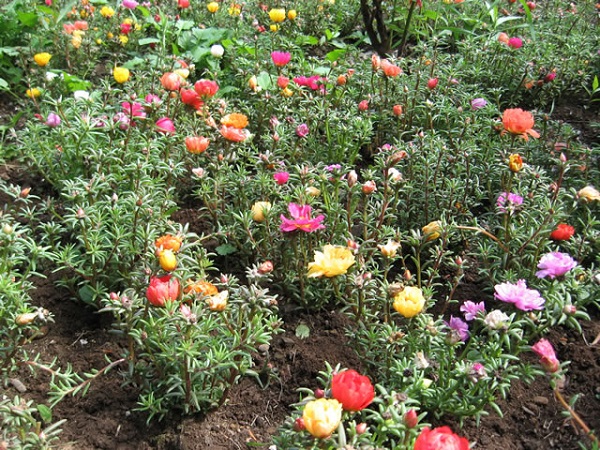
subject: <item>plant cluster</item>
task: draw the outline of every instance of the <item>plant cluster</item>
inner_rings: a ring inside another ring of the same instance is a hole
[[[532,350],[542,356],[541,367],[553,375],[564,371],[543,335],[559,324],[578,328],[600,295],[597,148],[580,143],[573,128],[551,119],[556,99],[586,93],[600,65],[598,37],[583,40],[596,17],[592,5],[542,5],[526,2],[382,2],[315,0],[302,3],[252,4],[180,1],[169,4],[82,1],[66,5],[50,0],[43,6],[13,1],[6,19],[43,24],[41,31],[25,29],[14,45],[21,55],[12,92],[22,94],[28,121],[14,136],[13,153],[46,183],[51,195],[40,200],[26,188],[2,186],[11,200],[2,216],[3,287],[10,301],[1,312],[3,380],[7,380],[38,325],[52,315],[32,309],[28,293],[38,260],[45,270],[57,272],[75,300],[112,316],[114,332],[123,344],[120,357],[83,376],[33,356],[23,365],[51,375],[52,406],[69,394],[84,393],[98,376],[117,366],[139,391],[139,407],[151,421],[175,410],[189,414],[220,406],[240,376],[272,377],[269,367],[255,368],[254,357],[285,325],[277,314],[279,303],[315,314],[325,308],[338,308],[350,318],[348,333],[368,375],[327,367],[320,392],[304,390],[297,414],[273,441],[279,448],[354,446],[424,449],[439,441],[465,449],[468,441],[443,427],[431,429],[426,421],[482,416],[507,392],[513,379],[532,380],[545,372],[521,356]],[[176,224],[176,213],[183,208],[194,216],[196,226]],[[478,287],[476,298],[466,298],[467,278]],[[28,431],[29,421],[8,424]],[[380,53],[365,54],[367,42]]]

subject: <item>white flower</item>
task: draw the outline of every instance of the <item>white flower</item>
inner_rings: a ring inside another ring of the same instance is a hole
[[[50,82],[54,80],[56,78],[63,75],[56,74],[58,73],[50,72],[46,72],[45,75],[46,80]]]
[[[508,323],[511,319],[506,314],[499,310],[494,310],[489,313],[485,316],[484,322],[489,328],[497,330],[499,329],[506,328]]]
[[[73,95],[76,100],[82,99],[80,100],[89,100],[90,96],[90,93],[84,90],[77,90],[73,92]]]
[[[216,58],[220,58],[222,57],[224,53],[224,47],[218,44],[214,44],[216,45],[212,45],[210,51],[212,56]]]

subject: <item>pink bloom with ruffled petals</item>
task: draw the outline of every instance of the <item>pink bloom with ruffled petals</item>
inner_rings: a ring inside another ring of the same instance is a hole
[[[543,309],[545,301],[537,290],[527,288],[525,280],[518,280],[516,284],[508,282],[496,285],[494,297],[501,301],[514,304],[517,309],[524,311],[539,310]]]
[[[541,270],[535,273],[538,278],[548,277],[552,279],[562,276],[572,269],[577,266],[577,262],[572,257],[567,254],[559,252],[552,252],[542,256],[537,267]]]
[[[311,218],[312,207],[308,205],[300,205],[292,202],[288,204],[288,209],[292,219],[287,218],[283,215],[280,216],[282,222],[279,229],[284,232],[291,232],[299,230],[305,232],[313,232],[317,230],[323,229],[326,227],[321,223],[324,219],[324,215],[320,215],[314,218]]]
[[[291,54],[287,52],[275,51],[274,50],[271,54],[272,62],[273,60],[274,65],[278,67],[282,67],[286,65],[290,62],[291,58]]]

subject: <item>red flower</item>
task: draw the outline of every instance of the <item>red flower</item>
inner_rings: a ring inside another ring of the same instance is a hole
[[[533,129],[534,123],[534,118],[532,114],[519,108],[513,109],[506,109],[503,114],[502,121],[504,129],[503,133],[508,132],[514,135],[522,136],[526,141],[529,135],[535,138],[539,138],[541,136]]]
[[[210,98],[214,96],[219,89],[218,85],[215,81],[203,79],[196,82],[194,86],[195,91],[202,97],[206,98]]]
[[[469,450],[469,441],[465,438],[454,434],[450,428],[446,426],[442,426],[432,430],[427,427],[423,429],[415,442],[414,450]]]
[[[343,409],[349,411],[359,411],[365,408],[372,402],[375,395],[374,388],[369,378],[360,374],[354,370],[346,370],[333,375],[331,390],[333,397],[343,405]]]
[[[152,277],[146,292],[146,296],[151,305],[161,307],[165,305],[165,301],[168,300],[174,301],[179,297],[180,285],[179,280],[171,275],[166,275],[162,277]]]
[[[436,88],[438,84],[439,80],[437,77],[436,78],[432,78],[428,80],[427,85],[428,89],[432,90]]]
[[[163,118],[158,119],[156,123],[156,127],[158,132],[165,134],[171,134],[175,133],[175,127],[173,122],[170,118],[166,117],[161,117]]]
[[[550,238],[557,241],[568,240],[574,235],[575,231],[574,227],[567,224],[561,223],[557,225],[555,230],[550,234]]]
[[[197,110],[201,108],[203,104],[202,100],[198,94],[194,89],[181,89],[180,93],[182,102],[187,105]]]

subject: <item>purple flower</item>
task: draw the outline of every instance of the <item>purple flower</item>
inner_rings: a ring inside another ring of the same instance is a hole
[[[451,316],[449,321],[444,323],[450,328],[451,328],[452,332],[456,334],[463,342],[467,340],[469,336],[468,328],[468,324],[460,319],[455,317]]]
[[[550,277],[552,279],[563,275],[575,267],[577,263],[572,257],[567,254],[559,252],[552,252],[542,256],[537,267],[541,270],[535,273],[538,278]]]
[[[49,112],[47,119],[45,123],[48,126],[53,128],[57,127],[61,124],[61,120],[59,116],[52,112],[50,114]]]
[[[325,167],[325,169],[329,172],[333,172],[337,171],[341,169],[341,165],[339,164],[332,164]]]
[[[470,101],[472,110],[478,110],[483,108],[487,105],[487,101],[483,98],[476,98]]]
[[[301,138],[302,138],[306,137],[309,133],[309,129],[307,125],[308,124],[303,123],[299,125],[298,125],[296,129],[296,135]]]
[[[501,213],[511,212],[515,211],[518,206],[522,205],[523,201],[523,197],[522,197],[517,194],[506,192],[502,192],[498,197],[496,205]]]
[[[485,306],[484,302],[475,303],[471,301],[465,301],[460,307],[460,311],[464,313],[465,320],[470,321],[474,320],[480,312],[485,314]]]
[[[495,298],[501,301],[514,304],[517,309],[524,311],[539,310],[543,309],[545,301],[537,290],[529,289],[527,288],[525,280],[518,280],[516,284],[513,284],[509,282],[503,283],[495,286]]]

